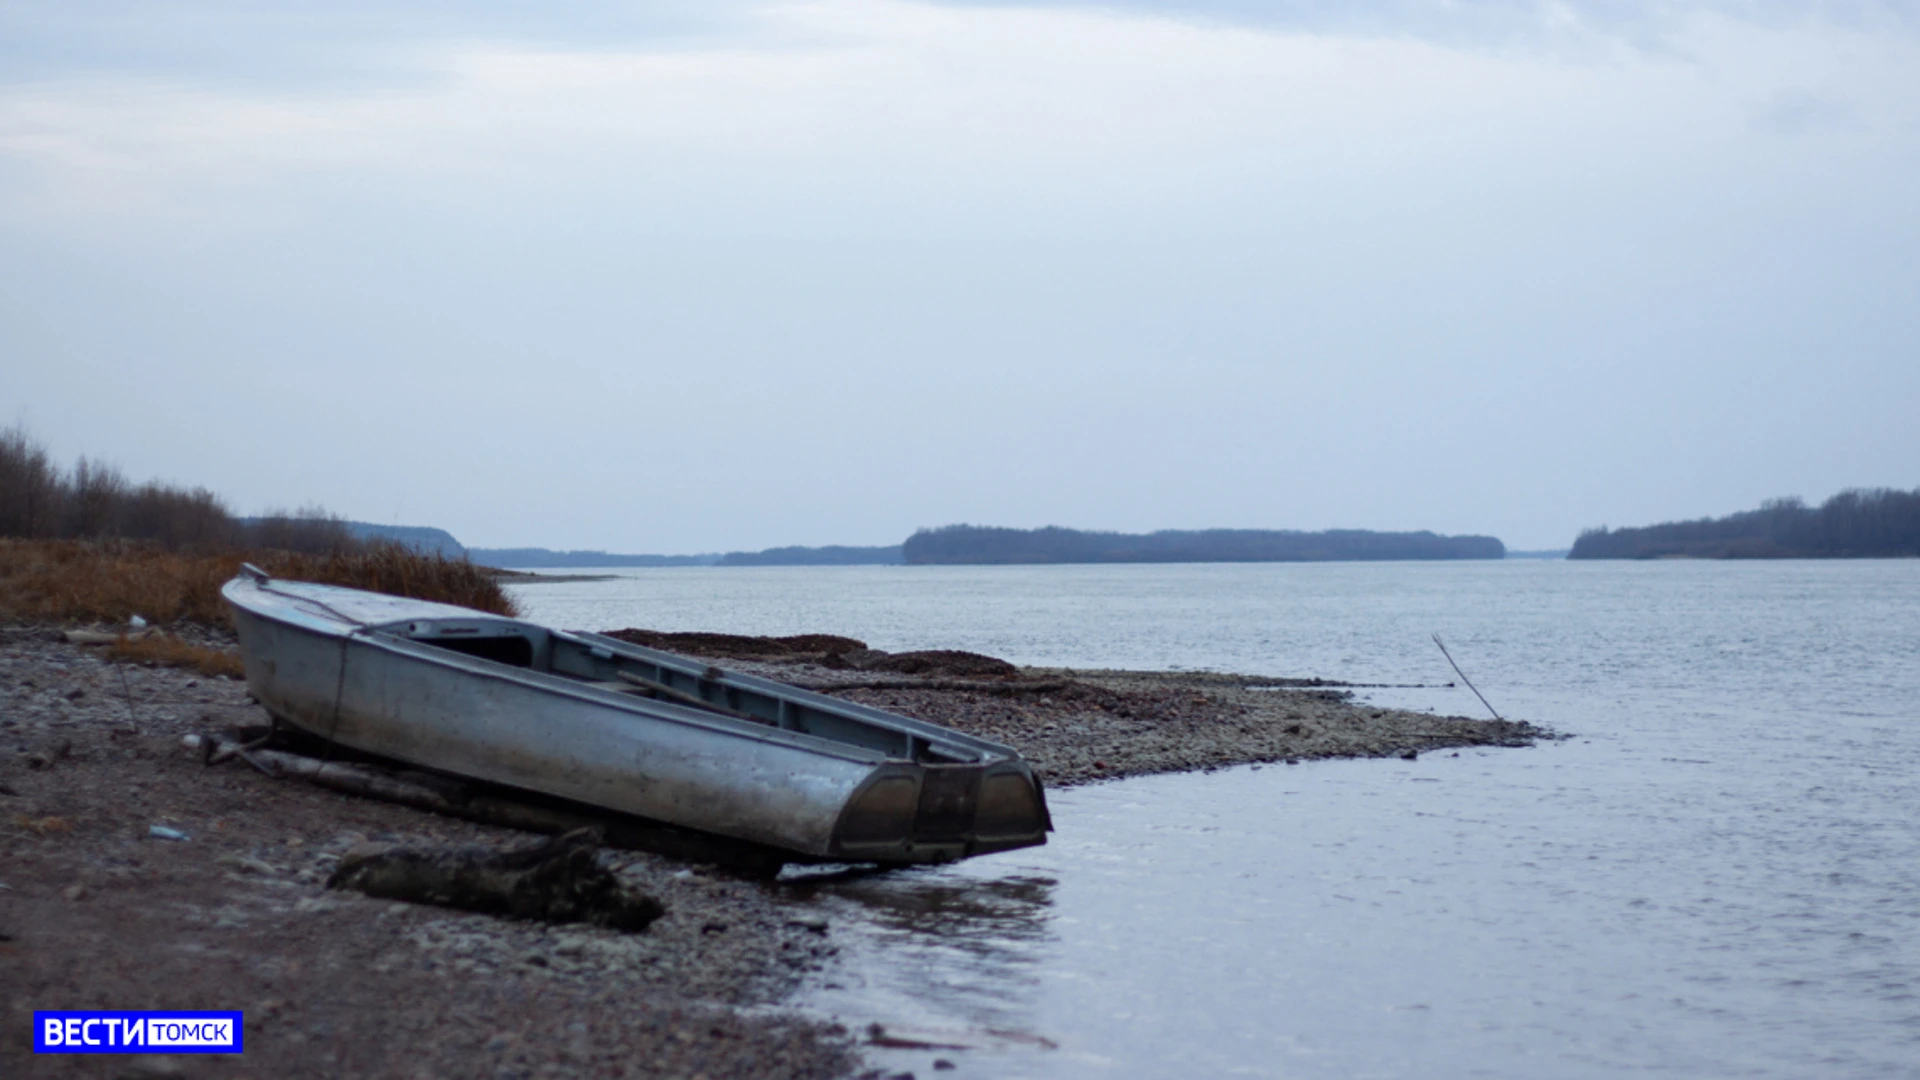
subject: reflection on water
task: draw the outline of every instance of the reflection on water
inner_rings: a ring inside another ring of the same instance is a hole
[[[1003,942],[1033,940],[1046,934],[1046,919],[1056,881],[1050,878],[1017,876],[1002,878],[949,880],[923,871],[906,870],[866,876],[846,882],[815,885],[801,881],[788,887],[796,896],[817,896],[822,892],[855,903],[876,929],[916,937],[928,934],[963,950],[986,956],[1003,950]]]
[[[976,1049],[1006,1044],[1045,1047],[1050,1041],[1030,1029],[1039,962],[1052,935],[1051,924],[1055,879],[1034,875],[980,876],[955,868],[901,870],[857,877],[799,878],[780,887],[797,901],[815,905],[830,917],[841,956],[809,1005],[859,1021],[883,1021],[893,1039]],[[907,1052],[908,1068],[919,1059]]]
[[[833,934],[845,953],[807,1003],[859,1029],[873,1021],[927,1041],[970,1046],[965,1052],[874,1049],[875,1064],[922,1075],[942,1055],[973,1075],[1002,1077],[1259,1076],[1277,1077],[1572,1076],[1910,1076],[1920,1048],[1920,890],[1915,890],[1920,831],[1911,817],[1915,786],[1906,776],[1868,776],[1846,810],[1818,809],[1770,782],[1827,764],[1798,761],[1766,778],[1741,776],[1720,758],[1630,753],[1609,740],[1579,740],[1529,751],[1470,751],[1407,762],[1332,762],[1138,779],[1057,793],[1055,843],[949,867],[836,887]],[[1691,739],[1733,752],[1738,739]],[[993,1031],[1019,1031],[1028,1041],[993,1039]]]

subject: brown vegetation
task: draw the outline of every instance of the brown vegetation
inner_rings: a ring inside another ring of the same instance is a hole
[[[123,638],[109,647],[109,653],[117,659],[135,663],[157,664],[191,670],[207,676],[226,676],[236,679],[244,678],[244,668],[237,650],[198,644],[170,636],[155,634],[142,637]]]
[[[393,543],[356,541],[345,522],[316,506],[254,519],[235,518],[213,492],[154,481],[133,485],[115,467],[82,458],[64,472],[32,437],[18,427],[0,431],[0,619],[44,623],[124,623],[135,614],[159,626],[231,627],[230,616],[218,590],[248,561],[278,577],[340,585],[443,602],[511,616],[514,607],[497,582],[484,568]],[[226,659],[181,641],[122,642],[122,654],[143,651],[139,659],[209,670],[228,670]]]
[[[765,637],[703,632],[666,632],[631,628],[611,632],[610,636],[635,645],[674,652],[729,659],[789,658],[852,650],[863,651],[867,649],[866,643],[855,639],[823,634],[796,635],[785,637]]]
[[[238,573],[241,563],[251,561],[276,577],[333,584],[460,605],[504,615],[514,614],[512,602],[488,572],[467,562],[422,554],[396,544],[375,544],[319,555],[279,551],[237,551],[219,554],[191,554],[168,551],[155,544],[124,541],[0,540],[0,618],[38,623],[123,623],[136,614],[157,625],[195,624],[226,629],[232,624],[219,587]]]
[[[518,614],[514,604],[489,571],[466,560],[419,552],[396,543],[369,543],[356,550],[336,552],[320,557],[275,553],[257,564],[275,576],[333,584],[451,604],[508,616]]]
[[[958,650],[930,650],[896,653],[872,649],[857,639],[825,634],[806,634],[777,637],[748,636],[705,632],[668,632],[633,628],[611,631],[608,636],[644,647],[713,658],[761,660],[790,664],[809,663],[836,670],[880,671],[915,675],[990,678],[1009,678],[1019,675],[1018,667],[1004,660]]]

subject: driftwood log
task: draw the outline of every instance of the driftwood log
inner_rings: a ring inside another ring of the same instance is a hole
[[[64,631],[62,636],[67,643],[88,646],[106,646],[143,639],[154,632],[150,629],[136,629],[128,631],[105,632],[75,629]]]
[[[283,750],[265,748],[259,739],[248,741],[233,731],[215,734],[186,736],[182,743],[212,765],[236,757],[269,776],[299,779],[348,794],[378,799],[491,825],[553,835],[565,834],[584,828],[596,831],[605,845],[716,865],[731,872],[758,879],[775,877],[787,860],[783,853],[766,846],[691,831],[627,815],[571,804],[542,803],[513,797],[502,789],[429,773],[389,770],[367,763],[325,760]]]
[[[374,897],[450,907],[520,919],[562,923],[583,922],[623,931],[640,932],[664,914],[665,908],[653,898],[627,887],[598,862],[598,835],[583,828],[527,848],[507,851],[480,848],[423,849],[402,847],[348,854],[328,879],[329,888],[356,890]]]

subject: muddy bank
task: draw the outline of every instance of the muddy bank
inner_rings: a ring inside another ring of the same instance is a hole
[[[266,777],[235,761],[209,770],[178,745],[185,732],[266,721],[239,682],[167,668],[122,667],[40,631],[0,632],[0,1029],[0,1076],[118,1076],[135,1069],[230,1076],[740,1077],[849,1075],[858,1063],[844,1032],[770,1012],[804,973],[828,961],[834,945],[824,924],[771,888],[658,857],[617,853],[610,862],[623,881],[659,900],[668,911],[642,933],[525,922],[377,899],[324,887],[341,856],[360,844],[526,844],[528,836]],[[238,1059],[131,1062],[123,1057],[34,1057],[27,1034],[34,1008],[183,1008],[244,1010],[248,1051]],[[184,842],[150,837],[154,824],[188,835]]]
[[[1356,704],[1338,684],[1315,678],[1286,678],[1205,673],[1019,668],[1000,659],[951,650],[887,653],[850,638],[820,635],[768,638],[627,630],[612,635],[650,647],[663,648],[943,725],[1013,746],[1030,760],[1045,782],[1056,787],[1125,776],[1321,758],[1402,756],[1472,746],[1526,746],[1549,733],[1524,722],[1449,717]]]

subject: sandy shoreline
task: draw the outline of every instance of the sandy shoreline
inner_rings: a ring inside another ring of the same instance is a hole
[[[193,1072],[237,1076],[844,1076],[860,1070],[856,1039],[837,1028],[777,1010],[801,978],[832,960],[832,934],[801,887],[746,881],[652,855],[610,854],[624,879],[662,900],[669,913],[643,934],[529,924],[330,891],[322,883],[341,854],[359,842],[516,845],[532,837],[263,776],[236,762],[208,769],[179,747],[182,734],[266,721],[239,682],[170,668],[117,665],[42,628],[0,629],[0,1020],[14,1035],[0,1040],[0,1075],[124,1075],[128,1058],[34,1058],[25,1036],[34,1008],[234,1008],[247,1012],[248,1053]],[[1358,707],[1314,689],[1253,689],[1271,681],[1207,674],[1021,669],[965,654],[887,654],[861,649],[750,657],[736,649],[689,649],[715,661],[960,728],[1019,747],[1054,788],[1126,775],[1333,756],[1381,756],[1462,746],[1523,744],[1542,733],[1527,726]],[[185,843],[148,838],[152,824],[187,833]],[[162,1076],[176,1061],[145,1062]]]

